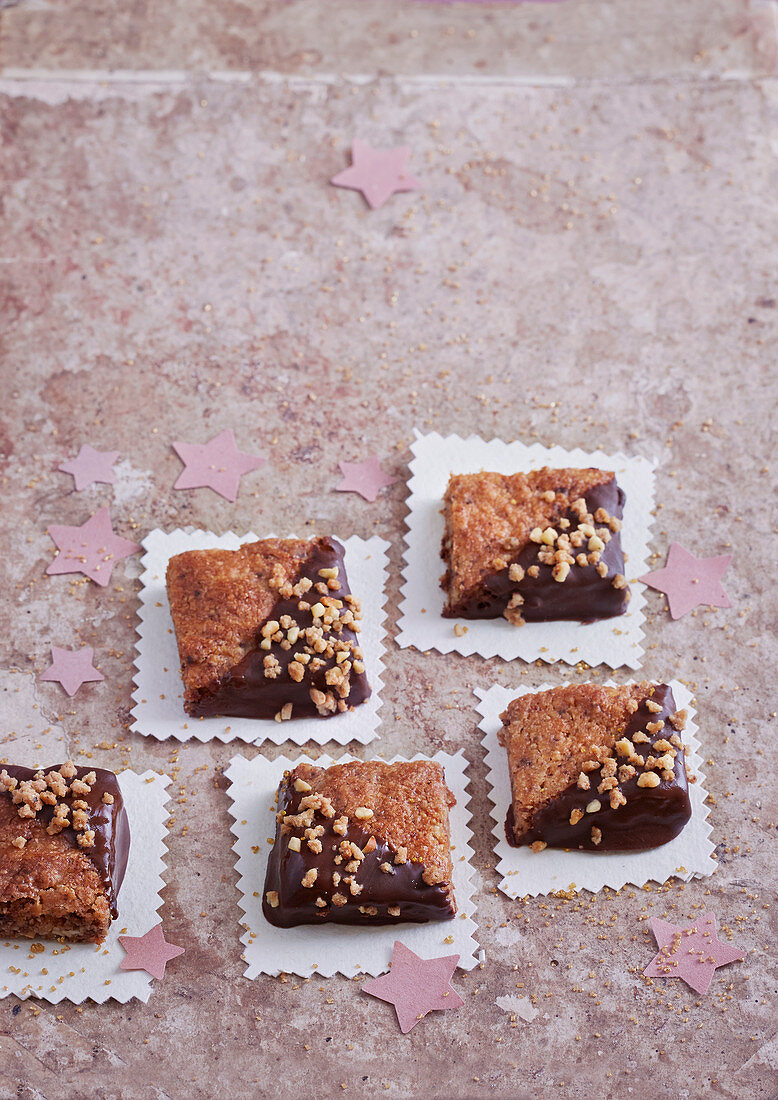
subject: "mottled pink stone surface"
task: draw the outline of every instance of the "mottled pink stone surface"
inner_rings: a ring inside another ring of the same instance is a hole
[[[129,3],[24,1],[0,5],[2,492],[0,615],[1,756],[22,764],[72,755],[100,767],[160,768],[174,775],[164,922],[169,939],[186,949],[144,1005],[0,1002],[0,1094],[22,1098],[398,1097],[774,1097],[778,1094],[775,725],[776,610],[773,542],[776,328],[776,3],[747,0],[577,0],[557,4],[429,5],[402,0]],[[358,755],[465,750],[471,766],[478,918],[486,966],[452,979],[466,1004],[400,1035],[392,1007],[365,996],[349,980],[242,979],[236,882],[222,769],[241,744],[160,744],[128,733],[139,556],[118,562],[105,589],[78,575],[48,576],[50,524],[78,524],[107,504],[117,534],[137,542],[153,526],[372,535],[390,538],[389,635],[396,621],[409,444],[414,427],[657,457],[656,569],[674,540],[700,555],[734,554],[725,582],[732,609],[698,610],[672,623],[661,594],[650,592],[645,677],[681,677],[696,689],[719,869],[710,880],[514,903],[497,893],[474,684],[562,682],[565,671],[388,648],[380,742]],[[649,916],[684,925],[711,909],[746,959],[717,972],[704,999],[677,982],[648,982],[641,973],[656,952]],[[243,481],[234,505],[208,490],[172,491],[181,469],[172,440],[205,440],[230,427],[242,449],[271,459]],[[423,187],[371,212],[358,194],[330,186],[356,136],[382,149],[407,143]],[[106,680],[67,700],[58,685],[39,682],[52,646],[91,645]],[[85,443],[119,450],[115,482],[77,491],[57,467]],[[340,463],[374,455],[397,481],[372,503],[336,491]],[[529,998],[539,1013],[529,1022],[494,1003],[511,994]]]

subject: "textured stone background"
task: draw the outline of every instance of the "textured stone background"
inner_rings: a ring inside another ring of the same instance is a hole
[[[4,704],[1,754],[21,762],[86,752],[94,764],[173,770],[173,818],[163,914],[171,939],[187,948],[145,1006],[0,1002],[0,1095],[17,1097],[408,1096],[778,1097],[775,730],[776,599],[765,562],[774,551],[776,346],[776,5],[768,0],[573,0],[558,4],[433,6],[402,0],[223,3],[24,0],[0,6],[2,479],[0,673]],[[654,455],[660,460],[654,547],[661,559],[673,538],[702,553],[735,553],[726,584],[734,607],[670,622],[661,595],[651,594],[645,674],[688,680],[697,693],[719,867],[711,880],[515,904],[496,893],[485,781],[472,689],[475,684],[541,682],[549,670],[389,648],[378,752],[464,750],[471,762],[478,913],[486,966],[454,979],[467,1004],[400,1037],[391,1008],[360,994],[354,982],[243,979],[227,800],[218,771],[242,745],[164,745],[127,733],[139,558],[120,564],[109,587],[43,574],[52,554],[48,523],[79,523],[107,502],[119,533],[137,539],[154,526],[382,534],[393,542],[388,629],[395,630],[408,452],[413,427]],[[705,999],[674,983],[646,984],[639,973],[654,953],[646,916],[682,921],[712,907],[747,959],[719,973]],[[175,492],[174,438],[203,441],[225,427],[273,461],[244,480],[235,506],[207,491]],[[380,146],[408,142],[425,188],[370,212],[357,194],[328,187],[355,134]],[[35,675],[48,664],[49,645],[93,644],[107,682],[85,686],[73,700]],[[334,492],[338,462],[376,452],[400,480],[374,504]],[[121,451],[117,483],[77,493],[56,467],[84,442]],[[533,999],[540,1015],[513,1022],[494,999],[514,992]]]

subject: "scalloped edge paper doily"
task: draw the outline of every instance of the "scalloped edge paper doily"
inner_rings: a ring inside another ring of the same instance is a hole
[[[638,669],[642,658],[645,588],[636,578],[647,570],[654,491],[654,463],[645,458],[544,446],[452,435],[444,438],[437,433],[425,435],[416,430],[410,471],[406,543],[397,642],[402,647],[494,657],[510,660],[579,663]],[[443,618],[444,594],[438,582],[444,567],[439,555],[444,524],[440,509],[450,474],[490,470],[507,474],[544,467],[593,467],[613,469],[626,497],[621,540],[627,559],[625,570],[633,593],[627,613],[617,618],[586,624],[571,622],[529,623],[518,628],[502,618],[493,620],[460,620]],[[454,631],[458,623],[467,628],[460,637]]]
[[[165,586],[165,575],[169,557],[189,549],[237,549],[241,544],[263,537],[250,532],[240,536],[231,531],[220,536],[208,531],[178,529],[168,533],[155,528],[143,541],[144,550],[137,635],[131,731],[162,740],[173,737],[181,741],[195,739],[203,742],[215,739],[225,742],[238,738],[257,744],[268,741],[278,745],[290,742],[300,745],[310,741],[321,745],[331,741],[343,745],[353,742],[368,743],[376,737],[381,699],[384,645],[385,595],[389,543],[375,535],[366,541],[356,536],[341,541],[345,549],[345,565],[351,590],[362,602],[363,617],[360,641],[372,694],[368,700],[353,710],[327,719],[309,718],[279,722],[273,720],[226,717],[196,719],[184,713],[178,651]]]
[[[119,894],[119,914],[103,944],[63,944],[43,940],[44,952],[35,954],[30,952],[30,940],[0,940],[0,998],[13,994],[22,999],[33,998],[56,1003],[66,1000],[79,1004],[88,998],[102,1004],[110,999],[125,1003],[134,997],[146,1003],[151,995],[153,977],[144,971],[125,971],[118,968],[126,953],[118,941],[119,934],[141,935],[159,921],[158,911],[161,907],[167,835],[165,805],[169,799],[166,788],[171,781],[168,776],[149,771],[140,774],[127,770],[117,773],[130,824],[131,841],[127,869]]]
[[[248,964],[243,976],[252,979],[261,974],[293,973],[300,976],[377,975],[388,970],[395,939],[399,939],[412,950],[424,957],[460,953],[459,968],[470,971],[477,963],[477,948],[471,838],[467,761],[460,749],[455,755],[438,752],[433,756],[393,757],[388,763],[422,760],[438,761],[445,770],[447,784],[458,801],[450,812],[454,888],[458,910],[454,920],[417,925],[410,923],[360,929],[349,926],[327,925],[279,929],[266,922],[260,906],[270,845],[266,839],[275,837],[275,795],[284,772],[306,756],[293,760],[283,757],[270,761],[260,755],[250,761],[240,755],[233,758],[224,773],[230,781],[231,816],[236,820],[230,831],[237,837],[233,847],[237,855],[239,907],[243,912],[241,942],[245,946],[241,957]],[[322,767],[354,760],[354,756],[343,756],[337,760],[322,755],[312,762]]]
[[[688,784],[693,816],[682,832],[668,844],[652,850],[637,852],[592,853],[548,848],[534,854],[529,847],[515,848],[508,844],[505,835],[505,820],[511,797],[506,751],[496,737],[501,724],[499,716],[512,699],[525,694],[544,691],[559,685],[545,684],[538,687],[510,688],[500,685],[474,690],[479,698],[476,708],[483,717],[479,727],[484,733],[483,743],[486,750],[487,780],[490,786],[491,816],[495,822],[492,831],[496,838],[497,872],[502,877],[498,887],[510,898],[542,895],[562,891],[585,889],[596,893],[606,886],[617,890],[629,883],[639,888],[651,881],[663,883],[673,876],[685,881],[712,874],[718,865],[713,857],[714,847],[709,838],[712,831],[706,797],[695,708],[691,705],[692,693],[685,685],[674,680],[668,681],[679,709],[687,709],[688,717],[683,737],[690,750],[686,763],[689,774],[697,776],[697,782]],[[615,686],[611,680],[605,686]]]

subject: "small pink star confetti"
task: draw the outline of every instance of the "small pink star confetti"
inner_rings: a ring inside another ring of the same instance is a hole
[[[94,668],[93,663],[94,651],[93,647],[85,647],[73,651],[52,645],[51,649],[52,663],[48,669],[39,676],[40,680],[59,682],[68,695],[72,697],[85,682],[101,681],[105,679],[104,675]]]
[[[266,461],[265,457],[251,455],[238,450],[232,429],[226,429],[203,445],[178,442],[171,444],[186,466],[174,484],[174,489],[210,488],[232,502],[236,500],[241,476],[256,469]]]
[[[732,555],[724,555],[708,558],[697,558],[678,543],[672,543],[669,549],[666,566],[662,569],[643,575],[638,579],[649,586],[666,594],[672,619],[676,620],[700,605],[727,608],[731,607],[731,603],[720,582],[722,576],[732,561]]]
[[[716,916],[709,911],[696,920],[693,924],[683,928],[657,918],[651,918],[651,927],[660,950],[643,972],[648,977],[679,977],[699,994],[705,994],[709,989],[715,970],[720,967],[743,959],[743,953],[736,948],[720,940],[717,934]]]
[[[103,506],[81,526],[52,525],[47,528],[48,533],[58,548],[58,554],[46,570],[46,574],[60,574],[80,572],[102,586],[106,586],[110,580],[115,563],[142,549],[138,544],[114,534],[108,509]]]
[[[405,170],[411,148],[404,146],[388,150],[378,150],[355,138],[352,144],[352,165],[338,174],[330,180],[333,185],[361,191],[372,210],[381,207],[394,192],[402,192],[421,188],[423,184]]]
[[[88,444],[84,444],[75,458],[61,464],[58,469],[63,472],[72,474],[74,478],[76,491],[81,491],[93,483],[97,482],[111,484],[115,483],[115,477],[112,467],[119,455],[119,451],[108,451],[102,452],[95,449]]]
[[[390,972],[366,982],[361,987],[364,992],[394,1005],[401,1031],[407,1034],[429,1011],[457,1009],[465,1003],[449,982],[459,961],[459,954],[431,959],[421,958],[399,941],[395,941]]]
[[[127,954],[120,964],[122,970],[146,970],[151,976],[160,980],[164,978],[167,962],[184,953],[185,949],[165,941],[161,922],[142,936],[119,935],[118,939]]]
[[[398,479],[387,474],[382,470],[378,456],[371,456],[365,461],[356,463],[338,462],[344,478],[336,487],[336,491],[351,492],[359,493],[363,498],[371,502],[375,501],[380,490],[385,487],[394,484]]]

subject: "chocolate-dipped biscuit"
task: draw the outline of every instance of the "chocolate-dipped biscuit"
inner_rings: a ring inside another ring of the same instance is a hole
[[[324,769],[303,762],[286,774],[280,785],[275,843],[269,857],[263,893],[263,912],[268,921],[280,927],[328,922],[367,925],[451,919],[455,916],[448,811],[454,800],[446,785],[442,768],[436,762],[418,761],[392,764],[356,761]]]
[[[605,687],[593,684],[572,684],[542,692],[528,693],[512,701],[502,716],[500,739],[507,749],[513,799],[506,819],[506,834],[510,844],[596,851],[626,851],[650,849],[667,843],[680,833],[692,815],[681,735],[686,713],[678,711],[669,685],[642,683],[619,687]]]
[[[595,469],[544,469],[510,475],[485,472],[451,476],[444,500],[445,531],[441,553],[448,567],[440,582],[447,595],[443,616],[473,619],[505,617],[516,625],[533,621],[570,620],[585,622],[618,616],[625,613],[630,595],[624,573],[624,561],[620,535],[625,497],[612,472]]]
[[[323,537],[310,540],[265,539],[230,550],[187,551],[170,559],[167,570],[167,591],[178,644],[186,712],[193,716],[224,716],[287,719],[334,716],[364,702],[371,695],[358,637],[361,614],[359,602],[350,592],[344,564],[344,548],[335,540]]]

